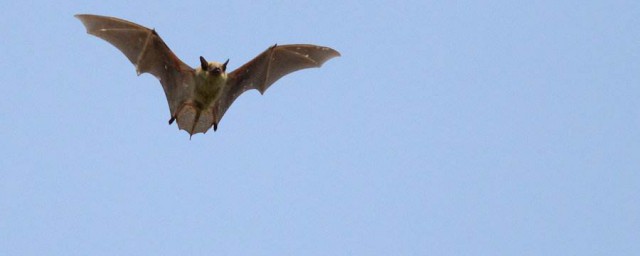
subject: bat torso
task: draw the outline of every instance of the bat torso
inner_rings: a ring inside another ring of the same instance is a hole
[[[201,107],[206,108],[219,99],[226,84],[227,78],[226,74],[215,75],[209,75],[208,72],[201,70],[199,67],[196,71],[195,85],[193,97],[193,101]]]

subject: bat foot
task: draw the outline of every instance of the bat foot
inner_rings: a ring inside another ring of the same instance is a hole
[[[189,106],[196,107],[196,105],[192,102],[188,101],[183,103],[182,104],[172,117],[170,118],[168,122],[170,126],[175,120],[176,120],[179,113],[183,110],[185,106]]]

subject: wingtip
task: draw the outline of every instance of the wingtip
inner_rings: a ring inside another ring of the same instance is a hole
[[[93,16],[90,14],[74,14],[76,15],[72,15],[76,18],[82,20],[88,16]]]
[[[341,53],[338,51],[334,49],[329,47],[325,47],[325,50],[327,50],[333,53],[332,54],[333,56],[331,57],[341,57]]]

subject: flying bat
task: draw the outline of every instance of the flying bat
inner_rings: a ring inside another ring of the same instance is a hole
[[[171,115],[169,125],[176,121],[179,129],[187,131],[191,135],[198,133],[206,133],[212,126],[215,132],[221,120],[227,110],[237,97],[247,90],[256,89],[262,94],[275,82],[282,77],[297,70],[319,67],[329,59],[340,56],[339,52],[328,47],[307,44],[273,45],[250,61],[230,73],[226,72],[229,59],[222,63],[208,61],[200,55],[200,65],[194,69],[180,60],[169,48],[154,29],[150,29],[132,22],[112,17],[82,14],[76,16],[86,27],[87,33],[98,37],[107,41],[119,49],[135,66],[137,74],[149,73],[159,79],[167,99]]]

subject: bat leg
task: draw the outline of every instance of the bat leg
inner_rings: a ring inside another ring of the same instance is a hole
[[[183,110],[185,106],[190,106],[195,108],[196,106],[197,105],[193,102],[191,101],[187,101],[181,104],[181,105],[175,113],[173,114],[168,122],[169,122],[169,126],[170,125],[176,120],[179,113]]]
[[[219,121],[217,117],[217,111],[212,109],[212,114],[213,120],[212,124],[214,132],[216,132],[218,127],[218,121]]]
[[[196,115],[193,123],[192,126],[191,130],[189,131],[190,135],[190,139],[191,137],[194,133],[196,127],[196,123],[197,124],[199,120],[201,115],[201,111],[199,109],[196,113]]]

